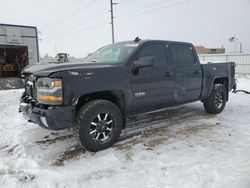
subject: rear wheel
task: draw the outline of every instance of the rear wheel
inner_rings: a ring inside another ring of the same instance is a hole
[[[226,99],[227,95],[225,87],[223,84],[215,84],[213,88],[213,90],[210,96],[210,97],[205,100],[204,100],[203,104],[205,109],[208,113],[217,114],[223,111],[224,108],[226,104]]]
[[[99,151],[107,148],[113,145],[118,139],[121,132],[123,120],[122,119],[122,115],[120,109],[113,103],[109,101],[103,100],[95,100],[89,102],[82,107],[80,109],[76,118],[75,126],[74,127],[74,131],[75,135],[82,146],[86,149],[93,152]]]

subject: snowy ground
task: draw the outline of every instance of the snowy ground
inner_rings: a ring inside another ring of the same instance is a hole
[[[201,103],[195,103],[169,109],[149,115],[145,114],[131,119],[128,129],[123,132],[121,140],[112,148],[96,153],[90,153],[75,147],[75,141],[70,130],[57,132],[45,130],[31,123],[27,123],[17,111],[19,98],[22,90],[11,90],[7,91],[1,90],[0,96],[0,187],[59,187],[124,187],[128,188],[145,187],[169,187],[194,188],[199,187],[230,188],[250,188],[250,95],[240,93],[230,95],[230,99],[223,113],[215,116],[206,114]],[[250,78],[239,78],[239,88],[250,90]]]

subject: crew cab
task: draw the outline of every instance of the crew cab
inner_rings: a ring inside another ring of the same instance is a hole
[[[86,58],[81,62],[64,64],[60,63],[40,64],[28,67],[23,71],[23,75],[25,82],[25,91],[21,97],[20,108],[26,118],[44,128],[56,130],[68,128],[73,128],[75,135],[83,147],[90,151],[97,151],[105,149],[113,145],[118,139],[122,129],[126,127],[126,119],[130,116],[155,110],[196,101],[201,101],[205,109],[208,113],[215,114],[222,112],[229,97],[229,92],[236,87],[235,80],[235,63],[230,62],[211,64],[200,64],[197,54],[192,43],[155,40],[141,40],[137,38],[133,41],[128,41],[111,44],[101,48]]]

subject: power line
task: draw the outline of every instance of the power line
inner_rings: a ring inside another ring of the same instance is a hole
[[[67,14],[62,17],[58,18],[55,20],[41,27],[43,29],[45,29],[49,27],[55,27],[55,26],[64,22],[66,22],[69,20],[66,18],[72,17],[78,13],[78,12],[82,12],[82,9],[85,8],[85,10],[90,7],[96,2],[98,1],[96,0],[94,0],[90,2],[89,3],[82,6],[72,11],[71,11]],[[59,21],[64,20],[61,22]]]
[[[45,38],[43,39],[49,39],[51,38],[56,39],[64,37],[65,38],[69,36],[73,35],[82,31],[87,30],[95,29],[101,27],[106,26],[110,23],[107,23],[106,21],[104,22],[100,22],[94,25],[87,27],[77,30],[66,33],[64,33],[60,35],[54,36],[53,38],[53,36]]]
[[[85,8],[85,10],[92,6],[97,0],[93,0],[95,1],[93,3],[92,1],[87,4],[85,4],[82,6],[72,11],[71,11],[67,14],[59,18],[58,18],[50,23],[46,25],[41,27],[43,29],[50,27],[50,28],[52,27],[56,27],[54,26],[62,23],[66,21],[67,23],[68,19],[66,18],[73,17],[75,15],[77,15],[77,13],[82,12],[82,9]],[[59,21],[64,20],[61,22]]]
[[[140,13],[136,14],[134,14],[126,16],[127,14],[123,16],[124,15],[121,15],[118,17],[117,18],[118,23],[120,21],[121,21],[129,19],[132,19],[145,14],[146,13],[152,13],[156,11],[161,10],[172,7],[184,4],[190,1],[191,0],[185,0],[183,1],[182,1],[165,6],[161,7],[160,7],[150,10],[141,11]],[[123,19],[118,19],[121,17]],[[166,0],[168,1],[170,0]]]
[[[122,5],[124,5],[119,7],[122,8],[124,7],[122,6],[126,5],[130,5],[135,3],[139,3],[137,2],[141,0],[134,1],[136,0],[130,0],[124,1],[124,0],[118,3]]]
[[[126,14],[121,14],[117,16],[117,18],[120,17],[127,15],[126,16],[130,15],[130,13],[138,13],[138,11],[140,12],[145,9],[152,9],[152,7],[158,6],[162,4],[166,4],[165,3],[173,0],[160,0],[162,1],[155,2],[145,6],[140,7],[140,9],[138,10],[131,10],[125,13]]]
[[[132,15],[131,14],[128,16],[121,16],[117,18],[121,18],[120,17],[123,19],[119,19],[116,21],[120,22],[128,19],[132,19],[142,15],[146,13],[151,13],[160,10],[176,6],[186,3],[191,0],[184,0],[186,1],[181,1],[176,3],[170,4],[166,6],[160,7],[150,10],[140,11],[140,13]],[[100,22],[94,25],[83,28],[69,32],[64,33],[64,32],[60,35],[58,37],[58,35],[54,37],[48,37],[44,39],[52,38],[55,39],[63,37],[67,37],[85,30],[95,29],[101,27],[106,26],[109,24],[105,21],[101,22]],[[113,34],[114,36],[113,28],[112,30],[112,42],[114,41]],[[161,1],[155,4],[156,5],[162,4],[162,2],[164,1]],[[149,6],[147,6],[141,9],[139,10],[142,10],[148,8]],[[170,0],[166,0],[164,2],[168,1]],[[151,7],[152,7],[152,3],[150,6]],[[113,18],[114,20],[114,16],[112,16]],[[68,31],[67,29],[66,31]]]
[[[45,31],[45,32],[52,31],[63,31],[67,30],[65,31],[72,29],[73,26],[79,26],[79,24],[87,23],[88,22],[92,21],[97,18],[103,16],[107,9],[105,8],[106,9],[101,9],[101,10],[94,14],[92,14],[84,18],[74,22],[70,24],[66,25],[63,26],[63,25],[53,29],[54,28],[46,30]]]

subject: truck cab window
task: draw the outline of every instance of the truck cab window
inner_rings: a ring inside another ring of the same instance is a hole
[[[144,46],[142,48],[137,57],[138,60],[141,57],[153,56],[155,59],[155,66],[165,66],[167,62],[166,58],[165,47],[163,44],[159,44],[155,43],[157,44],[147,44]]]
[[[171,58],[173,62],[174,65],[192,65],[196,63],[194,56],[192,47],[191,46],[183,45],[170,45],[170,50]]]
[[[120,63],[130,55],[136,49],[138,45],[136,45],[132,43],[118,43],[116,44],[112,44],[101,48],[95,52],[84,59],[85,61],[85,63]]]

